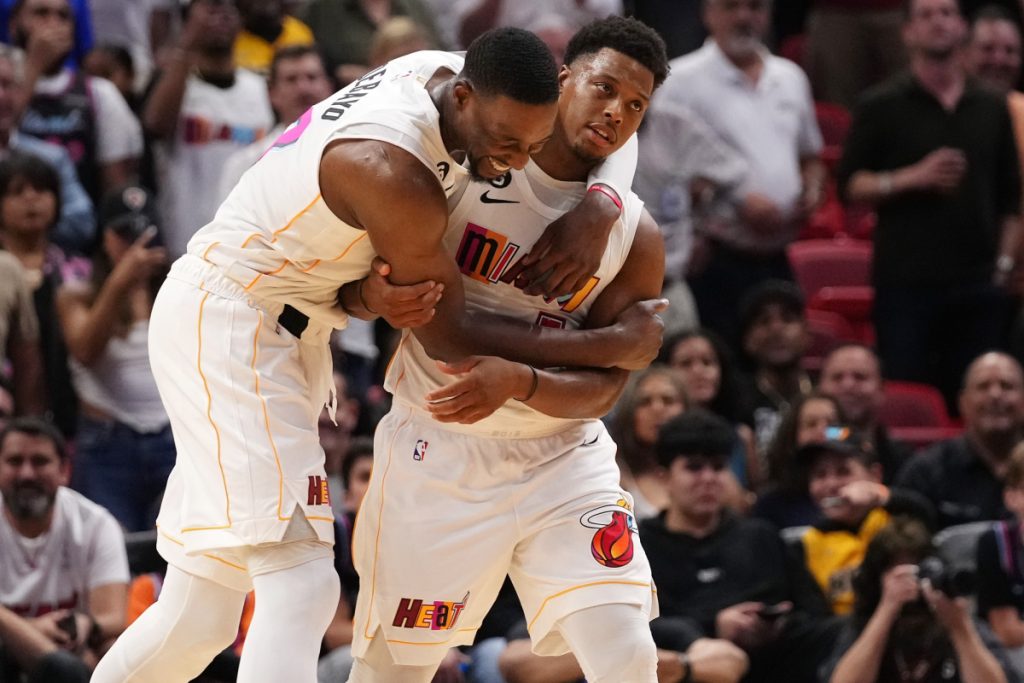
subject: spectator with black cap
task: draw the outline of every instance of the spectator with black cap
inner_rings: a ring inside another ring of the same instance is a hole
[[[101,206],[102,244],[95,257],[92,281],[65,284],[58,293],[57,306],[69,353],[73,384],[81,402],[74,487],[109,510],[128,531],[152,529],[158,502],[176,457],[170,427],[150,369],[148,350],[148,323],[154,297],[164,274],[166,251],[160,244],[153,196],[142,187],[128,186],[106,196]]]
[[[845,426],[831,426],[826,430],[824,439],[805,444],[797,451],[797,464],[805,474],[809,496],[819,511],[820,519],[801,536],[799,545],[805,565],[817,582],[835,614],[849,614],[853,606],[852,578],[864,557],[868,544],[880,530],[890,522],[893,514],[906,514],[930,523],[933,514],[927,501],[913,492],[890,489],[882,484],[882,469],[867,437]]]

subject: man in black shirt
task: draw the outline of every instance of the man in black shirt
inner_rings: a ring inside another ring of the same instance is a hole
[[[975,360],[968,368],[960,395],[960,409],[964,420],[965,432],[963,436],[941,442],[910,460],[895,482],[895,486],[915,491],[930,500],[937,512],[939,528],[965,523],[998,519],[1007,516],[1003,501],[1001,479],[1011,452],[1024,436],[1024,373],[1016,360],[1003,353],[987,353]]]
[[[687,638],[714,637],[726,639],[745,649],[752,663],[746,681],[815,681],[816,669],[831,650],[837,626],[826,618],[828,610],[824,597],[804,567],[785,546],[776,531],[764,521],[735,517],[724,510],[725,472],[734,437],[732,428],[725,420],[697,408],[675,418],[662,427],[657,446],[659,462],[668,470],[669,506],[660,516],[640,522],[640,534],[649,558],[658,591],[661,618],[651,623],[654,633],[676,631],[681,646]]]
[[[856,110],[838,173],[841,194],[850,202],[873,205],[878,210],[873,279],[876,294],[874,315],[880,356],[889,378],[933,383],[941,388],[952,406],[960,373],[971,359],[984,350],[1002,345],[1008,309],[1004,286],[1014,268],[1020,221],[1020,175],[1014,138],[1005,98],[982,88],[964,75],[959,54],[967,28],[954,0],[910,0],[902,34],[910,54],[910,71],[871,90]]]

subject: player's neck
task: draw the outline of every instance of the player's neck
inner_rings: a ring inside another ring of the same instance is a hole
[[[454,85],[454,78],[446,77],[441,80],[436,77],[426,84],[432,100],[439,113],[440,130],[443,144],[451,156],[457,161],[461,161],[465,145],[454,124],[455,113],[453,109],[453,99],[451,90]]]
[[[596,166],[596,162],[583,159],[572,150],[556,129],[555,136],[538,152],[532,155],[532,160],[549,176],[560,181],[583,182],[587,180],[591,170]]]

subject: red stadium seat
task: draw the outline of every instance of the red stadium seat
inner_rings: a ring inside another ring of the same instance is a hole
[[[859,341],[855,331],[848,321],[839,314],[833,312],[811,309],[807,309],[808,330],[811,336],[810,346],[802,360],[803,368],[811,372],[816,372],[820,370],[823,359],[838,343],[848,341]]]
[[[913,428],[953,428],[954,424],[947,411],[944,399],[940,391],[932,385],[909,382],[887,381],[884,387],[884,401],[880,416],[881,422],[891,429],[908,427]]]
[[[809,301],[824,287],[835,286],[869,286],[872,254],[872,245],[868,242],[845,239],[793,241],[787,248],[787,254],[797,282],[803,290]]]
[[[874,299],[874,291],[872,287],[861,285],[853,286],[827,286],[820,289],[808,302],[808,308],[840,314],[852,327],[856,340],[868,345],[874,345],[874,331],[872,319],[872,311]]]

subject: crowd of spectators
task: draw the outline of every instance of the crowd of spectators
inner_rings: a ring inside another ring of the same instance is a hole
[[[514,25],[536,32],[559,58],[573,32],[594,18],[625,12],[660,31],[673,58],[671,72],[646,111],[633,188],[659,223],[666,243],[666,340],[658,364],[634,376],[607,420],[618,442],[618,462],[659,592],[660,616],[652,623],[662,683],[941,681],[984,683],[1024,680],[1024,225],[1022,221],[1024,118],[1021,3],[936,0],[182,0],[0,0],[0,663],[0,683],[86,681],[98,657],[160,593],[164,568],[152,549],[155,517],[175,448],[148,362],[148,319],[166,269],[265,149],[313,104],[392,58],[419,49],[459,49],[492,26]],[[338,406],[336,422],[323,415],[319,427],[336,519],[336,565],[343,587],[335,618],[324,635],[320,682],[346,681],[358,579],[349,542],[372,466],[372,434],[389,401],[381,380],[397,336],[385,323],[355,322],[332,339]],[[827,207],[843,216],[868,216],[869,231],[845,235],[850,219],[828,237],[870,240],[873,255],[867,335],[816,340],[814,293],[800,289],[788,255],[792,244],[811,235]],[[507,583],[472,648],[452,649],[435,681],[573,683],[583,676],[573,657],[541,658],[530,652],[524,613]],[[893,381],[931,385],[941,395],[956,428],[942,435],[904,442],[886,421],[886,386]],[[234,681],[253,606],[249,599],[232,642],[199,680]],[[819,122],[823,106],[849,120],[839,140]]]

